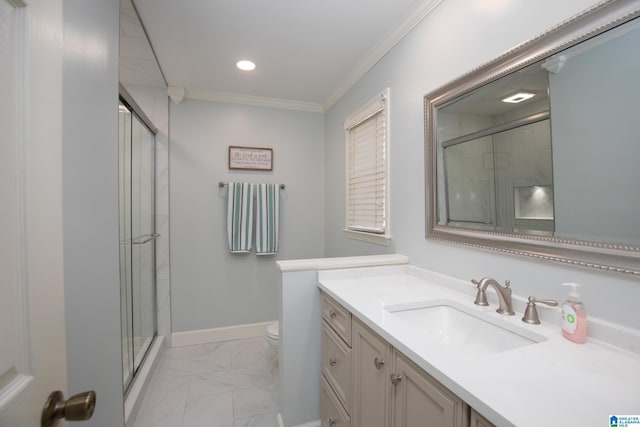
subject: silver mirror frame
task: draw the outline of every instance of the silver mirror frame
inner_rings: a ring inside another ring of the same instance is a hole
[[[485,65],[481,66],[429,93],[424,96],[425,126],[425,178],[426,200],[426,238],[454,243],[568,265],[598,269],[602,271],[619,273],[640,279],[640,247],[609,242],[603,242],[463,229],[437,224],[437,109],[452,100],[490,82],[552,55],[640,16],[640,2],[636,0],[608,0],[599,3],[542,34],[513,48]]]

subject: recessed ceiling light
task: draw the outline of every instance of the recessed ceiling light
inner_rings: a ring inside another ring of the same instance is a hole
[[[244,71],[250,71],[255,69],[256,67],[255,63],[251,61],[247,60],[241,60],[236,63],[236,66],[240,69]]]
[[[531,98],[535,96],[535,94],[526,92],[520,92],[501,100],[503,101],[501,102],[510,103],[518,103],[526,100]]]

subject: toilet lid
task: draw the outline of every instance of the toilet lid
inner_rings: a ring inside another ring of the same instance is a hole
[[[279,337],[279,322],[275,322],[270,324],[267,328],[266,335],[274,339],[278,339]]]

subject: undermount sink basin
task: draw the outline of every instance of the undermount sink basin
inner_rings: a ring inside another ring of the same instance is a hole
[[[496,353],[537,343],[546,340],[544,336],[533,333],[525,329],[506,323],[493,312],[489,313],[478,312],[450,300],[431,300],[419,302],[386,306],[385,310],[395,318],[407,323],[418,335],[454,351],[470,355],[476,355]]]

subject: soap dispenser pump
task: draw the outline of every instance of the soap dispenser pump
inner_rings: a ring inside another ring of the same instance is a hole
[[[563,283],[563,286],[571,287],[568,298],[564,303],[562,309],[562,333],[564,337],[576,343],[585,343],[587,335],[587,323],[586,312],[584,306],[580,301],[577,289],[580,286],[576,283]]]

